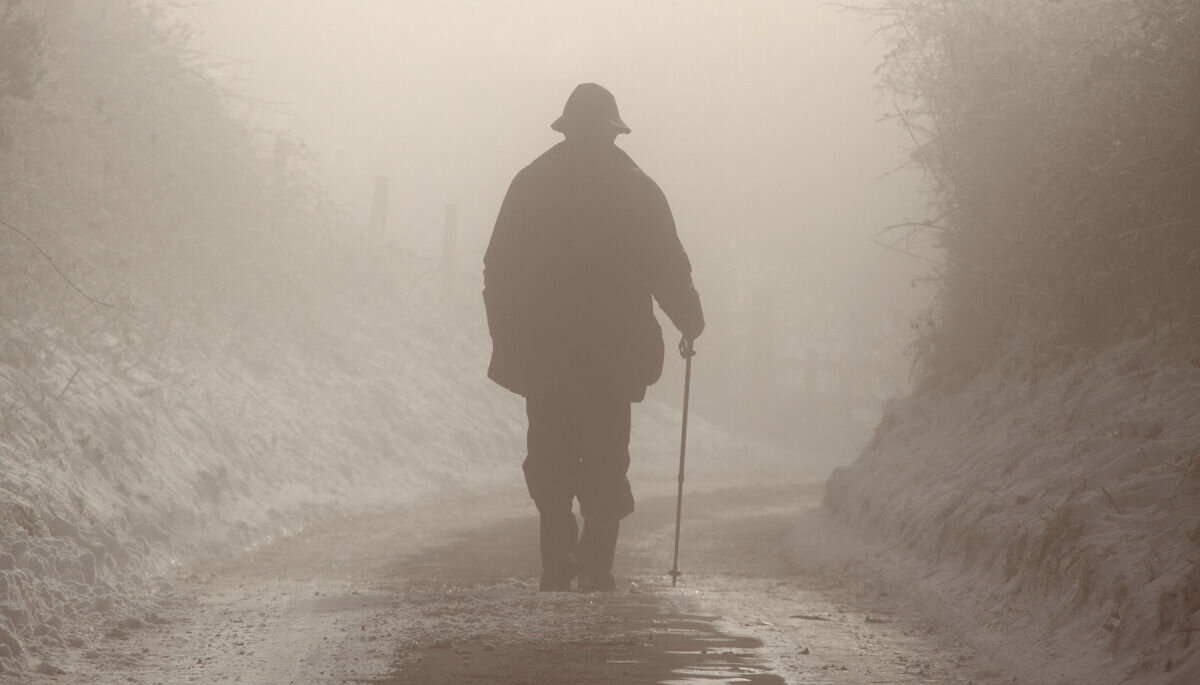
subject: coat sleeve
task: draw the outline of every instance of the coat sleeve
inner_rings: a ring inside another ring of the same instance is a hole
[[[678,330],[688,339],[695,339],[703,332],[705,325],[700,300],[691,278],[691,264],[678,236],[672,214],[665,196],[655,182],[646,177],[647,208],[649,214],[651,291],[656,301]]]

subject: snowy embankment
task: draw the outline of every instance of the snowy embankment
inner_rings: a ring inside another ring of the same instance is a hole
[[[861,568],[954,622],[990,655],[1031,682],[1112,683],[1200,683],[1200,565],[1200,355],[1195,348],[1173,348],[1145,339],[1111,349],[1053,373],[1038,374],[1014,361],[954,392],[929,392],[890,404],[873,440],[853,465],[836,470],[828,482],[821,513],[833,530],[855,530],[874,552],[843,554],[836,563]],[[797,542],[800,551],[840,545],[840,532]],[[826,562],[839,555],[824,549]]]
[[[419,266],[401,262],[387,268],[349,268],[336,289],[317,287],[297,298],[294,311],[250,315],[192,311],[151,334],[114,314],[102,331],[84,335],[47,326],[38,333],[7,337],[0,360],[0,673],[53,672],[56,649],[89,650],[95,635],[147,627],[158,621],[155,594],[170,595],[168,569],[209,553],[245,549],[298,530],[314,517],[384,506],[413,506],[452,494],[498,492],[518,500],[524,496],[520,465],[524,450],[524,404],[483,378],[489,347],[476,287],[449,294],[422,284]],[[678,415],[664,406],[647,404],[635,411],[634,470],[639,493],[670,491],[678,448]],[[697,419],[692,430],[693,469],[717,484],[761,478],[776,454],[739,443]]]

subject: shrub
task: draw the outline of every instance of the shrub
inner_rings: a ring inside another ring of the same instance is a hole
[[[254,310],[249,318],[282,309],[288,292],[301,288],[314,260],[328,255],[326,240],[339,218],[313,178],[302,147],[251,129],[228,111],[236,97],[216,83],[178,25],[168,20],[157,3],[26,3],[17,11],[13,2],[0,2],[0,88],[9,74],[26,74],[14,83],[40,77],[35,90],[25,89],[23,99],[0,97],[0,124],[10,135],[10,145],[0,147],[0,218],[17,227],[54,259],[54,268],[21,236],[0,227],[0,324],[25,328],[47,326],[46,317],[95,308],[65,283],[56,270],[92,296],[119,309],[99,313],[120,318],[125,311],[144,321],[170,318],[172,310],[202,301],[208,311]],[[20,60],[7,60],[16,49],[3,40],[10,29],[28,37]],[[60,315],[50,325],[64,323]]]
[[[896,95],[896,118],[912,134],[914,159],[935,183],[934,219],[910,230],[933,231],[944,253],[939,291],[920,342],[924,381],[928,384],[971,375],[987,365],[1019,334],[1045,349],[1076,349],[1127,336],[1200,324],[1200,146],[1200,4],[1187,0],[1121,0],[1099,3],[1088,0],[957,0],[951,1],[898,0],[870,8],[884,18],[892,48],[881,68],[884,84]]]

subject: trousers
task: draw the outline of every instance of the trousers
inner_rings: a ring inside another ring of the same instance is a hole
[[[620,520],[634,511],[634,501],[627,475],[630,462],[629,443],[631,420],[631,402],[625,397],[590,396],[585,393],[530,396],[526,402],[528,420],[527,455],[523,467],[529,493],[535,504],[570,508],[574,499],[578,498],[582,515],[586,519],[594,517]]]
[[[546,578],[569,576],[577,560],[583,575],[607,577],[611,569],[619,521],[634,511],[634,500],[628,479],[631,408],[629,399],[622,396],[554,393],[527,397],[526,406],[528,419],[527,454],[523,467],[528,490],[540,513],[542,566]],[[584,528],[580,537],[573,511],[574,500],[579,499]]]

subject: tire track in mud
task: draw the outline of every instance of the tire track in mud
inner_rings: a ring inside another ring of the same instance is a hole
[[[501,508],[483,499],[444,500],[437,505],[331,520],[291,538],[197,569],[175,581],[176,604],[166,608],[169,625],[124,636],[108,650],[127,656],[123,661],[77,659],[63,676],[45,682],[170,683],[621,683],[999,683],[999,676],[978,668],[970,651],[952,642],[902,604],[832,580],[799,574],[784,545],[798,514],[816,502],[813,487],[782,486],[687,495],[685,500],[680,587],[669,586],[675,502],[670,497],[644,501],[623,526],[616,567],[618,593],[538,593],[537,526],[531,503],[507,501]]]

